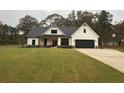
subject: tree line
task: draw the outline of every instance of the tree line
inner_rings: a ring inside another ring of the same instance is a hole
[[[94,31],[100,35],[100,43],[106,39],[106,38],[111,37],[113,33],[117,34],[117,39],[120,40],[124,38],[124,21],[117,23],[119,24],[113,25],[112,23],[113,19],[113,15],[109,12],[105,10],[103,10],[98,13],[93,14],[92,12],[84,11],[80,10],[78,11],[74,11],[74,10],[70,12],[66,18],[61,15],[55,13],[55,14],[48,15],[45,19],[40,22],[35,18],[29,15],[27,15],[18,20],[20,21],[19,22],[16,27],[9,26],[6,24],[2,24],[1,20],[0,23],[0,45],[15,44],[22,44],[22,45],[26,43],[26,36],[31,29],[35,27],[44,27],[49,26],[55,24],[57,26],[74,26],[78,27],[82,25],[85,21]],[[24,33],[23,35],[19,35],[18,33],[19,31],[23,31]]]

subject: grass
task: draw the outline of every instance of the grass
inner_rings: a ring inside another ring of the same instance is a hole
[[[0,82],[25,82],[23,83],[29,82],[33,83],[33,82],[37,83],[38,82],[124,82],[124,74],[96,60],[78,52],[72,49],[67,49],[47,48],[27,48],[7,47],[0,47]]]
[[[116,50],[120,50],[118,51],[124,52],[124,48],[114,48]]]

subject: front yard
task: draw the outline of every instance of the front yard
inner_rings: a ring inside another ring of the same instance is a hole
[[[113,48],[122,52],[124,52],[124,48]]]
[[[73,49],[69,49],[45,48],[27,48],[9,47],[0,47],[0,82],[33,82],[59,82],[124,82],[124,74],[123,74],[116,70],[96,60],[78,52]]]

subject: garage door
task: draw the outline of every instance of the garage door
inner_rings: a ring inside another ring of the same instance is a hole
[[[76,48],[94,48],[94,40],[76,40],[75,43]]]

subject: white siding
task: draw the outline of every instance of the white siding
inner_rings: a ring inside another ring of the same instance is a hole
[[[35,45],[38,45],[38,40],[40,39],[36,38],[27,38],[27,45],[32,45],[32,40],[35,40]]]
[[[72,46],[75,46],[75,41],[76,39],[85,40],[94,40],[95,42],[95,46],[98,46],[98,37],[99,37],[90,27],[86,26],[83,26],[83,25],[74,33],[73,33],[71,37],[72,37]],[[86,33],[84,33],[84,29],[86,29]]]

